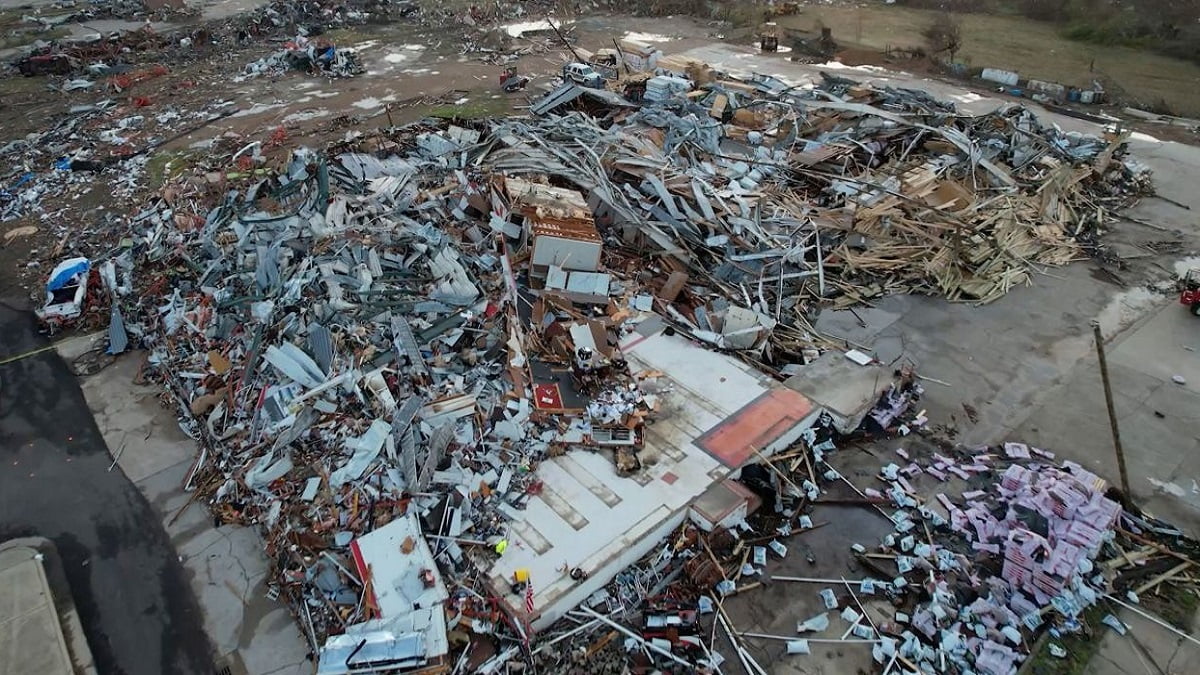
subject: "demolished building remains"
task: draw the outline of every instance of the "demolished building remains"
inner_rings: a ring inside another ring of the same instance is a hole
[[[352,133],[325,150],[299,149],[268,175],[196,170],[174,179],[135,217],[111,260],[89,262],[111,299],[111,331],[149,349],[145,371],[162,381],[186,431],[202,448],[185,482],[222,522],[259,526],[275,570],[273,589],[289,602],[325,674],[434,669],[496,673],[509,659],[546,664],[535,634],[578,640],[600,625],[625,634],[635,663],[717,668],[724,657],[689,629],[696,617],[644,603],[686,578],[684,596],[703,614],[713,607],[748,671],[761,672],[718,607],[744,574],[787,554],[787,538],[814,527],[804,511],[824,484],[849,482],[824,460],[844,433],[906,434],[924,424],[911,370],[870,387],[863,409],[826,411],[805,382],[806,368],[886,368],[811,328],[819,308],[851,306],[896,292],[930,293],[965,302],[991,302],[1041,268],[1101,253],[1108,215],[1151,190],[1149,171],[1125,153],[1126,134],[1065,134],[1019,106],[972,118],[921,92],[875,87],[834,77],[804,90],[764,76],[742,82],[706,70],[703,80],[647,84],[644,106],[620,96],[558,96],[536,116],[458,125],[429,120],[370,134]],[[1073,620],[1105,587],[1082,569],[1101,555],[1119,521],[1138,527],[1078,466],[1040,475],[976,449],[916,468],[884,467],[888,491],[861,491],[874,504],[893,503],[896,536],[881,546],[900,569],[849,592],[888,594],[908,607],[891,626],[873,625],[857,603],[840,611],[856,637],[871,642],[880,663],[922,671],[1010,673],[1049,610]],[[991,478],[999,492],[919,504],[905,476]],[[914,539],[918,520],[1005,560],[1003,571],[985,575],[954,544]],[[988,498],[1040,512],[1049,529],[996,518]],[[965,577],[992,589],[959,606],[950,596]],[[771,527],[740,537],[760,503]],[[839,587],[829,591],[830,610],[846,604]],[[620,623],[642,613],[641,631]]]

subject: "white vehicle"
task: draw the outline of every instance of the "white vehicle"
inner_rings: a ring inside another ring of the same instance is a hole
[[[587,64],[577,62],[573,62],[563,66],[562,72],[564,79],[588,88],[604,88],[605,82],[603,77],[591,66]]]
[[[35,313],[44,322],[61,324],[78,318],[82,313],[88,285],[91,266],[87,258],[78,257],[62,261],[50,273],[46,287],[46,300],[44,306]]]

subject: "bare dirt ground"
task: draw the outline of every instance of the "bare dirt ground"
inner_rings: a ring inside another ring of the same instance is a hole
[[[115,181],[134,179],[137,194],[150,194],[166,179],[211,152],[215,144],[234,149],[258,142],[268,161],[282,160],[297,146],[319,147],[349,134],[414,121],[428,115],[469,119],[518,112],[555,85],[566,50],[534,48],[514,62],[520,72],[533,78],[525,93],[503,94],[498,87],[502,66],[490,62],[488,53],[462,53],[462,35],[472,32],[503,47],[502,31],[482,31],[459,25],[458,32],[412,23],[401,22],[336,29],[322,35],[342,48],[354,49],[367,72],[354,78],[330,79],[296,71],[245,78],[245,66],[282,48],[282,38],[253,42],[235,50],[195,47],[193,59],[169,63],[169,73],[116,93],[106,85],[68,92],[53,90],[62,77],[0,78],[0,145],[40,131],[68,117],[70,108],[109,99],[118,103],[104,119],[109,127],[123,118],[207,109],[227,116],[153,149],[140,169],[127,164],[116,170],[93,175],[66,200],[44,200],[45,212],[0,225],[0,235],[21,228],[38,227],[37,233],[0,239],[0,294],[20,295],[22,286],[33,288],[49,263],[68,255],[89,255],[78,232],[103,226],[108,214],[129,215],[141,199],[112,200]],[[690,18],[658,18],[649,32],[644,18],[616,14],[564,21],[576,47],[593,50],[611,45],[613,39],[632,34],[660,43],[666,51],[679,51],[709,42],[714,28]],[[551,39],[552,32],[533,35],[535,43]],[[27,166],[26,171],[43,171],[49,167]]]
[[[260,143],[268,160],[281,160],[292,146],[319,146],[350,134],[413,121],[427,115],[477,117],[518,112],[552,86],[567,55],[548,30],[532,37],[553,49],[533,48],[513,62],[520,72],[534,78],[525,93],[502,94],[497,83],[502,68],[489,53],[463,51],[464,36],[504,51],[505,44],[531,44],[498,31],[457,24],[449,27],[406,20],[331,30],[322,36],[357,52],[367,72],[355,78],[329,79],[296,72],[244,78],[246,65],[280,49],[285,36],[250,41],[241,47],[194,47],[186,58],[165,58],[170,72],[117,93],[104,86],[68,92],[51,90],[62,78],[0,78],[0,143],[20,138],[67,118],[69,108],[108,99],[118,103],[105,118],[110,125],[126,117],[205,109],[228,115],[154,149],[141,166],[96,175],[69,200],[47,206],[47,212],[4,224],[3,232],[35,225],[39,232],[0,240],[0,267],[5,295],[44,273],[25,262],[31,257],[44,263],[70,253],[86,254],[67,233],[92,226],[101,227],[108,214],[121,214],[139,199],[111,203],[113,180],[136,182],[139,195],[158,188],[165,179],[214,150]],[[1103,50],[1062,40],[1046,26],[1013,17],[962,16],[966,39],[961,58],[977,65],[992,63],[1038,77],[1084,82],[1094,60],[1096,74],[1112,74],[1129,92],[1152,97],[1173,95],[1172,105],[1200,107],[1199,67],[1131,50]],[[935,68],[926,60],[897,60],[882,53],[890,46],[916,45],[930,13],[883,6],[857,7],[817,5],[804,7],[798,15],[778,18],[782,27],[810,30],[820,23],[830,26],[842,48],[837,58],[848,65],[873,64],[933,76]],[[579,47],[590,50],[611,46],[613,39],[632,34],[657,43],[666,52],[681,52],[713,42],[752,42],[753,30],[724,23],[684,17],[641,17],[626,15],[597,15],[561,20]],[[1195,141],[1192,132],[1154,125],[1153,134],[1174,140]],[[982,93],[989,90],[982,82],[967,85]],[[219,3],[215,10],[236,10]]]
[[[329,81],[292,73],[277,79],[248,80],[223,92],[240,108],[239,114],[185,140],[215,138],[214,132],[246,134],[283,125],[294,143],[329,141],[330,120],[349,114],[361,131],[388,124],[387,110],[392,111],[391,123],[401,123],[428,114],[456,114],[469,118],[520,111],[554,85],[567,52],[561,48],[522,56],[514,62],[519,72],[534,78],[525,93],[505,94],[498,89],[501,66],[484,62],[478,54],[461,54],[457,40],[448,40],[440,33],[395,24],[334,31],[327,37],[356,50],[368,72],[354,79]],[[644,32],[646,19],[625,15],[589,17],[567,23],[578,47],[590,50],[610,46],[614,37],[639,34],[678,52],[710,41],[710,30],[704,23],[684,17],[656,19],[651,32]]]

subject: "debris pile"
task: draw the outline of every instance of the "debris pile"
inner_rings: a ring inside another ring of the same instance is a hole
[[[797,449],[745,469],[740,480],[763,498],[763,508],[735,528],[703,532],[689,522],[652,557],[664,583],[632,596],[632,606],[599,604],[594,607],[643,630],[626,644],[631,665],[643,665],[645,647],[656,641],[669,653],[657,655],[659,667],[680,656],[697,667],[713,667],[724,660],[709,635],[724,635],[747,673],[768,673],[749,653],[747,642],[787,641],[786,655],[809,655],[816,644],[864,644],[883,672],[972,673],[1011,675],[1029,655],[1040,634],[1051,634],[1045,649],[1060,659],[1067,654],[1053,639],[1107,625],[1122,633],[1127,629],[1113,614],[1119,606],[1138,613],[1139,597],[1170,580],[1194,592],[1196,580],[1178,573],[1194,564],[1198,546],[1169,525],[1126,510],[1107,496],[1107,483],[1071,461],[1055,468],[1052,453],[1018,443],[970,448],[933,445],[923,440],[896,451],[907,463],[883,466],[878,477],[886,489],[858,488],[829,461],[837,442],[849,440],[818,426]],[[813,522],[812,511],[838,492],[841,485],[860,495],[862,507],[878,509],[893,528],[876,546],[851,540],[857,578],[797,578],[773,571],[793,547],[813,552],[803,541],[827,523]],[[771,635],[738,630],[729,619],[729,603],[740,594],[759,592],[766,584],[783,593],[812,594],[824,610],[813,616],[796,616],[796,635]],[[915,484],[922,475],[936,480],[934,492]],[[564,624],[562,638],[574,636],[584,627]],[[595,634],[575,642],[599,644]]]
[[[214,102],[197,108],[164,102],[160,105],[149,96],[134,96],[124,103],[112,98],[76,107],[52,127],[0,146],[0,155],[9,165],[0,177],[0,223],[35,215],[44,227],[57,227],[55,255],[61,255],[64,249],[84,255],[107,253],[126,228],[124,221],[117,222],[117,213],[106,214],[98,210],[78,213],[75,201],[93,192],[97,174],[104,174],[112,180],[113,194],[124,199],[141,193],[147,182],[146,169],[149,152],[237,112],[230,102]],[[137,71],[123,76],[126,89]],[[95,244],[100,250],[89,250],[88,244]],[[88,219],[80,223],[76,217]]]
[[[494,636],[496,654],[463,650],[458,658],[484,673],[529,650],[534,580],[514,575],[512,589],[496,589],[481,578],[509,545],[509,524],[544,487],[538,463],[576,449],[602,453],[622,476],[640,477],[646,427],[668,409],[664,372],[632,370],[618,344],[651,322],[780,376],[799,372],[828,345],[809,324],[816,311],[906,290],[986,303],[1027,278],[1034,265],[1057,264],[1100,250],[1105,216],[1149,189],[1149,173],[1124,155],[1124,135],[1090,138],[1043,126],[1020,107],[971,118],[919,92],[879,89],[835,78],[804,92],[763,77],[741,83],[705,70],[703,87],[677,74],[642,107],[616,92],[568,101],[590,109],[458,126],[430,120],[368,134],[351,131],[325,151],[297,148],[282,166],[269,166],[255,143],[185,170],[109,239],[112,254],[83,262],[101,274],[112,303],[111,342],[148,348],[146,372],[163,383],[185,429],[203,447],[186,481],[221,522],[258,525],[274,565],[274,591],[289,600],[326,674],[349,672],[351,660],[396,669],[449,664],[457,632]],[[884,545],[899,571],[858,587],[909,602],[907,628],[875,626],[859,602],[841,612],[859,639],[875,640],[879,659],[1002,673],[1021,657],[1010,635],[1027,623],[1015,590],[1053,602],[1092,584],[1082,566],[1095,559],[1117,515],[1089,479],[1065,471],[1041,480],[1013,468],[994,497],[941,516],[916,498],[908,475],[998,482],[999,463],[984,454],[883,469],[888,491],[859,490],[826,461],[837,435],[822,422],[799,448],[744,474],[774,513],[740,529],[683,527],[653,555],[589,599],[572,617],[616,632],[584,658],[606,653],[603,669],[619,668],[607,645],[618,638],[640,665],[718,667],[722,658],[698,627],[698,614],[716,616],[748,671],[761,672],[720,606],[788,552],[787,538],[818,528],[806,510],[830,480],[848,484],[865,500],[895,502],[895,536]],[[907,368],[868,418],[874,436],[906,435],[925,425],[913,372]],[[994,551],[1012,551],[1009,572],[982,575],[947,533]],[[947,541],[918,540],[925,522]],[[840,591],[827,590],[826,605],[838,608]],[[633,631],[609,616],[637,619]],[[559,657],[579,658],[569,642]]]
[[[59,75],[105,72],[125,66],[134,66],[147,60],[157,61],[162,58],[164,49],[169,48],[170,40],[146,26],[137,30],[103,33],[96,39],[39,41],[26,50],[11,64],[20,76]]]
[[[990,302],[1029,278],[1038,265],[1059,265],[1100,252],[1105,219],[1150,189],[1148,169],[1124,155],[1125,134],[1100,139],[1042,126],[1029,111],[1015,106],[981,117],[966,117],[921,92],[875,88],[829,77],[821,88],[802,93],[765,77],[748,84],[715,80],[698,91],[637,110],[607,106],[608,120],[572,113],[527,124],[510,123],[503,131],[519,142],[506,166],[561,167],[561,177],[604,196],[611,222],[627,247],[661,251],[651,270],[668,280],[659,293],[672,317],[686,325],[693,336],[722,348],[761,351],[760,363],[773,368],[801,360],[806,317],[822,306],[846,306],[899,292],[936,293],[953,300]]]
[[[328,157],[300,150],[281,174],[228,191],[204,173],[171,184],[162,197],[134,219],[137,288],[119,302],[129,320],[121,327],[150,347],[149,370],[161,377],[178,403],[183,424],[206,448],[188,479],[222,521],[263,526],[270,554],[315,646],[353,624],[390,614],[359,599],[372,582],[377,596],[384,581],[349,574],[324,558],[331,551],[344,552],[398,517],[419,512],[430,524],[442,520],[436,554],[447,569],[466,570],[473,563],[461,545],[483,548],[473,554],[480,564],[503,550],[508,516],[541,487],[533,471],[546,455],[620,435],[618,461],[626,471],[636,470],[636,438],[656,399],[640,392],[639,381],[610,345],[609,323],[588,319],[567,300],[575,277],[589,282],[578,289],[610,302],[607,275],[545,267],[547,294],[534,300],[515,282],[514,254],[576,267],[563,253],[579,251],[581,233],[555,200],[565,195],[585,209],[581,195],[464,166],[461,153],[480,146],[481,134],[467,128],[418,125],[404,130],[409,153],[382,156],[349,151]],[[598,264],[600,244],[592,225],[593,259]],[[548,373],[553,363],[562,364],[565,376]],[[528,223],[532,237],[513,223]]]
[[[1027,639],[1049,619],[1061,622],[1063,630],[1077,629],[1081,613],[1103,597],[1111,580],[1096,572],[1102,546],[1113,541],[1121,506],[1104,496],[1105,482],[1073,462],[1065,462],[1060,469],[1044,463],[1053,460],[1053,454],[1018,443],[1007,443],[1002,448],[960,449],[954,458],[934,452],[928,461],[883,467],[882,476],[890,488],[883,494],[867,489],[867,495],[886,496],[899,510],[891,515],[897,530],[885,539],[882,551],[891,555],[898,572],[892,586],[924,588],[928,598],[896,618],[898,636],[884,637],[876,650],[877,661],[900,656],[932,671],[939,660],[950,663],[961,672],[1009,673],[1025,658]],[[908,479],[923,473],[943,482],[957,478],[981,489],[966,490],[953,499],[940,492],[936,495],[938,506],[917,503],[920,498]],[[939,532],[939,537],[922,539],[921,521],[928,532]],[[1002,560],[999,572],[992,565]]]
[[[188,6],[181,0],[153,0],[148,2],[144,0],[92,0],[72,18],[80,22],[90,19],[119,18],[129,20],[179,20],[199,13],[196,9]]]
[[[1160,552],[1172,566],[1171,548],[1188,543],[1177,530],[1126,511],[1108,495],[1106,482],[1072,461],[1053,467],[1054,454],[1018,442],[1000,446],[951,449],[946,455],[933,450],[927,458],[884,466],[879,476],[889,488],[862,492],[882,505],[885,500],[898,510],[888,514],[896,529],[885,537],[877,555],[861,551],[858,559],[882,576],[871,584],[906,594],[918,589],[921,599],[900,604],[893,621],[879,628],[874,654],[877,662],[887,664],[899,659],[923,672],[957,672],[1010,673],[1027,657],[1029,646],[1048,623],[1055,636],[1081,631],[1085,613],[1110,595],[1130,589],[1129,575],[1116,571],[1132,563],[1127,552],[1138,549]],[[934,478],[955,496],[937,490],[934,499],[924,499],[912,481],[922,474]],[[892,573],[880,563],[881,559],[896,566]],[[901,449],[896,451],[907,460],[909,452]],[[1143,535],[1161,537],[1157,544]],[[1107,616],[1104,623],[1120,622]]]
[[[235,16],[174,29],[168,32],[157,32],[148,25],[136,30],[102,32],[95,38],[40,41],[24,51],[11,65],[24,76],[53,74],[61,75],[91,72],[98,68],[110,69],[116,72],[125,67],[136,67],[148,61],[174,64],[191,63],[197,59],[197,51],[217,47],[233,48],[253,45],[257,41],[284,35],[315,35],[332,28],[361,25],[371,21],[405,17],[416,12],[415,2],[370,0],[290,2],[275,0]],[[102,16],[126,16],[130,13],[99,8],[95,13]],[[142,2],[122,3],[143,8]],[[166,8],[157,11],[191,11]],[[305,50],[301,47],[296,57],[302,56]]]
[[[473,55],[483,62],[500,65],[515,63],[523,56],[547,53],[576,42],[574,24],[559,24],[549,19],[495,25],[500,21],[511,21],[512,16],[500,16],[487,13],[489,9],[473,5],[469,11],[457,19],[463,23],[477,29],[463,32],[460,53]]]
[[[326,40],[299,35],[293,40],[287,42],[282,50],[247,65],[242,79],[264,75],[280,76],[290,70],[298,70],[309,74],[335,78],[356,76],[365,72],[354,50],[341,48]]]

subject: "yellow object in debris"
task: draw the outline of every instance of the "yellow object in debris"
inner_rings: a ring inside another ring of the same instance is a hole
[[[514,571],[514,579],[516,583],[527,583],[530,577],[529,570],[525,568],[520,568]]]
[[[496,543],[494,549],[497,554],[502,555],[507,548],[508,544],[507,540],[502,539]]]

